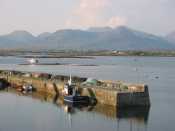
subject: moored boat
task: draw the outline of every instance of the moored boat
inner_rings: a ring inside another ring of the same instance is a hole
[[[34,87],[30,84],[26,84],[22,86],[22,91],[27,91],[27,92],[35,90],[34,89]]]
[[[40,62],[36,59],[33,58],[28,60],[29,64],[34,65],[34,64],[38,64]]]
[[[74,86],[72,83],[71,75],[70,74],[70,79],[66,85],[65,83],[64,89],[63,93],[64,91],[64,100],[65,102],[76,103],[89,103],[89,97],[87,96],[82,96],[79,94],[77,92],[75,88],[75,84]]]
[[[64,101],[68,102],[79,103],[88,103],[89,101],[89,97],[88,96],[84,96],[72,95],[67,95],[69,96],[64,96]]]
[[[0,78],[0,90],[3,89],[7,88],[10,84],[4,79],[2,78]]]

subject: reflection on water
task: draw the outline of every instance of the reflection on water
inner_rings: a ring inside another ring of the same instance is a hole
[[[149,108],[151,107],[132,107],[128,108],[119,108],[117,111],[117,118],[121,119],[125,119],[129,118],[139,121],[137,122],[142,122],[147,123],[149,114]]]
[[[69,130],[74,131],[88,131],[92,130],[99,131],[127,131],[132,129],[134,131],[172,131],[175,127],[174,121],[175,121],[174,111],[175,107],[174,101],[175,101],[174,89],[175,81],[175,57],[97,57],[94,59],[44,59],[40,59],[41,62],[55,62],[77,64],[97,64],[97,67],[83,67],[73,66],[71,71],[72,75],[94,78],[100,79],[123,80],[129,82],[145,83],[149,85],[150,97],[152,105],[150,109],[122,109],[122,110],[102,105],[90,106],[82,108],[72,107],[66,109],[68,111],[73,113],[66,113],[63,107],[66,107],[59,96],[59,99],[42,95],[38,99],[39,94],[32,94],[28,97],[24,96],[16,96],[16,93],[0,93],[0,130],[17,130],[15,131],[23,130],[27,131],[35,130],[40,131],[57,130],[65,131]],[[0,57],[0,69],[6,69],[28,71],[44,72],[56,74],[69,75],[69,71],[67,66],[23,66],[17,65],[26,61],[27,59],[11,57],[8,58]],[[71,130],[67,122],[69,119],[71,115]],[[29,111],[27,114],[25,110]],[[15,110],[16,114],[13,114]],[[17,114],[21,112],[21,115]]]
[[[101,115],[108,119],[113,120],[127,119],[136,121],[136,122],[144,124],[147,124],[149,113],[149,108],[143,107],[137,107],[123,108],[119,108],[112,106],[103,105],[101,104],[93,105],[83,104],[85,105],[66,103],[64,102],[63,97],[56,95],[57,96],[53,96],[47,93],[36,93],[38,92],[30,93],[26,93],[16,92],[16,90],[9,88],[6,92],[10,93],[15,94],[20,97],[21,96],[25,97],[29,97],[33,99],[40,100],[41,102],[50,103],[51,103],[57,107],[63,109],[65,113],[73,115],[75,115],[80,112],[89,112]],[[3,92],[0,93],[3,93],[4,91]]]

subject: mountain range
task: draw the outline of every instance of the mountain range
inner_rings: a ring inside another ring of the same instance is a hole
[[[166,37],[162,37],[147,33],[135,30],[132,29],[124,26],[120,26],[120,27],[113,28],[107,27],[94,27],[90,28],[87,30],[76,30],[71,29],[59,30],[53,33],[46,32],[41,34],[37,36],[34,36],[30,33],[26,31],[15,31],[9,34],[0,36],[0,48],[3,49],[27,49],[29,50],[34,49],[47,50],[51,49],[60,50],[68,49],[79,50],[170,50],[175,49],[175,33],[167,36]]]
[[[173,32],[172,32],[166,36],[166,39],[170,42],[175,44],[175,31]]]

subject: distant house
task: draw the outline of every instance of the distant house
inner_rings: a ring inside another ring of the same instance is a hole
[[[33,76],[29,73],[26,73],[21,76],[25,77],[29,77]]]
[[[52,79],[51,78],[51,74],[41,73],[32,73],[32,77],[37,78]]]

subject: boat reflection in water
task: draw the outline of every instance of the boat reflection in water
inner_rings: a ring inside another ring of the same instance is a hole
[[[146,129],[147,131],[147,124],[149,113],[149,108],[145,107],[139,107],[121,108],[113,107],[105,105],[102,105],[98,104],[93,106],[87,105],[82,105],[70,104],[67,103],[63,105],[64,107],[64,112],[65,112],[68,114],[65,116],[68,122],[68,126],[71,130],[73,123],[73,115],[77,115],[75,114],[81,111],[91,112],[97,114],[104,116],[108,119],[116,120],[116,125],[117,131],[123,130],[123,125],[127,125],[130,131],[134,130],[136,126],[142,125],[145,131]],[[123,123],[123,121],[127,121],[127,123]]]
[[[98,103],[94,103],[88,104],[86,103],[82,104],[65,102],[63,97],[59,96],[55,96],[53,97],[49,96],[46,92],[44,101],[51,102],[52,102],[58,107],[63,108],[65,112],[72,114],[75,114],[81,111],[94,112],[100,115],[102,115],[109,119],[117,119],[115,120],[121,119],[119,120],[126,119],[132,119],[140,123],[146,124],[148,120],[149,116],[149,112],[150,108],[148,107],[134,107],[122,108],[118,108],[114,106],[103,105]],[[42,99],[43,101],[43,95],[38,95],[36,94],[40,94],[38,93],[34,93],[32,96],[36,98],[37,95],[38,100],[39,99]],[[39,98],[38,97],[39,96]]]
[[[22,96],[31,97],[34,99],[35,99],[39,100],[43,102],[47,102],[52,103],[62,110],[67,114],[66,118],[71,118],[72,115],[75,115],[81,112],[96,113],[94,114],[100,115],[108,119],[115,120],[117,121],[118,126],[119,126],[120,122],[121,121],[125,120],[128,121],[131,125],[134,123],[146,125],[149,117],[149,110],[151,109],[144,107],[137,107],[123,108],[119,108],[111,106],[106,105],[102,105],[98,103],[96,104],[83,104],[69,103],[65,103],[64,98],[64,97],[56,95],[56,96],[49,95],[48,93],[38,93],[36,92],[32,93],[28,93],[24,94],[20,92],[16,92],[15,90],[11,89],[9,89],[8,92],[17,94],[19,97]],[[72,118],[71,121],[73,121]],[[121,127],[117,127],[118,128],[120,128]]]

